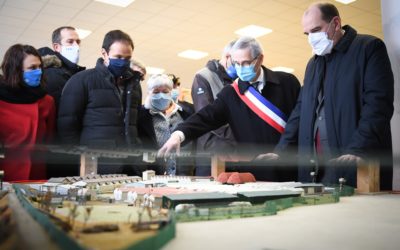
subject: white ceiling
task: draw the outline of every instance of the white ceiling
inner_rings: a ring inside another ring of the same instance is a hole
[[[312,1],[308,0],[136,0],[126,8],[116,7],[91,0],[0,0],[0,59],[10,45],[17,43],[31,44],[37,48],[51,45],[51,33],[56,27],[68,25],[93,31],[82,43],[80,64],[92,68],[99,55],[104,34],[113,29],[120,29],[130,34],[135,44],[134,57],[140,59],[148,66],[164,68],[167,73],[173,73],[181,78],[184,87],[190,88],[195,72],[204,66],[209,59],[219,58],[223,47],[231,40],[237,37],[233,31],[248,25],[253,24],[271,28],[273,32],[265,36],[258,38],[264,49],[264,64],[268,67],[282,66],[294,68],[294,73],[302,82],[305,66],[311,54],[311,50],[303,33],[300,23],[303,12]],[[333,1],[340,11],[343,24],[350,24],[361,33],[367,33],[383,38],[379,0],[359,0],[346,6]],[[188,49],[193,49],[208,52],[210,56],[199,60],[191,60],[178,57],[177,54]]]

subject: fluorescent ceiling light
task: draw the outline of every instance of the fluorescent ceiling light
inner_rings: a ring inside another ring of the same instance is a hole
[[[357,0],[334,0],[343,4],[349,4],[356,1]]]
[[[111,5],[122,7],[126,7],[131,4],[131,3],[135,1],[133,0],[96,0],[94,1],[100,2]]]
[[[184,51],[179,53],[178,56],[185,58],[196,60],[203,58],[209,55],[208,54],[208,53],[200,51],[192,50],[186,50]]]
[[[248,36],[256,38],[270,33],[273,31],[271,29],[255,25],[249,25],[247,26],[242,28],[235,31],[235,34],[237,34],[241,36]]]
[[[165,69],[154,67],[146,67],[146,73],[150,75],[158,74],[162,74],[165,70]]]
[[[92,32],[93,31],[82,29],[76,28],[76,32],[77,32],[80,39],[83,39],[90,35]]]
[[[288,73],[292,73],[295,71],[293,70],[295,69],[281,66],[276,66],[278,67],[269,68],[273,71],[280,71]]]

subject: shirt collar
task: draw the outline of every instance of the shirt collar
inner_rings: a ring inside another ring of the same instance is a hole
[[[258,82],[257,87],[257,89],[260,93],[264,87],[265,83],[264,82],[264,71],[261,67],[260,70],[260,72],[259,77],[256,79],[257,80],[249,83],[252,84],[256,82]]]

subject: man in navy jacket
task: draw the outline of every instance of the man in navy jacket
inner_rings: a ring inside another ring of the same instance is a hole
[[[304,14],[302,21],[303,29],[315,54],[310,60],[306,69],[303,87],[296,106],[290,117],[280,141],[275,150],[279,154],[287,151],[290,146],[298,146],[300,160],[299,181],[310,181],[310,172],[319,169],[317,180],[326,183],[338,183],[338,179],[342,177],[346,179],[346,184],[356,186],[356,164],[363,160],[379,159],[381,166],[381,189],[391,189],[392,183],[392,147],[390,121],[393,113],[394,81],[390,63],[384,43],[378,38],[368,35],[357,34],[356,30],[349,26],[341,27],[341,19],[335,6],[331,4],[318,3],[310,6]],[[276,154],[267,154],[265,158],[278,158]]]

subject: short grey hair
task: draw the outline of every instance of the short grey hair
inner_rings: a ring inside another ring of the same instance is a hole
[[[235,39],[231,41],[224,47],[222,54],[222,58],[223,57],[228,54],[230,54],[230,52],[234,44],[236,43],[237,39]]]
[[[135,66],[140,69],[144,72],[145,75],[146,73],[146,68],[143,62],[137,59],[131,59],[130,62],[130,66],[131,68]]]
[[[261,45],[255,38],[251,37],[244,36],[239,38],[232,47],[231,51],[236,50],[246,49],[249,48],[251,53],[252,58],[255,58],[262,54],[263,54],[263,49]]]
[[[171,79],[168,75],[164,74],[154,74],[156,75],[152,75],[147,82],[147,88],[150,93],[154,88],[161,86],[166,86],[170,89],[172,90],[173,86],[173,83]]]

